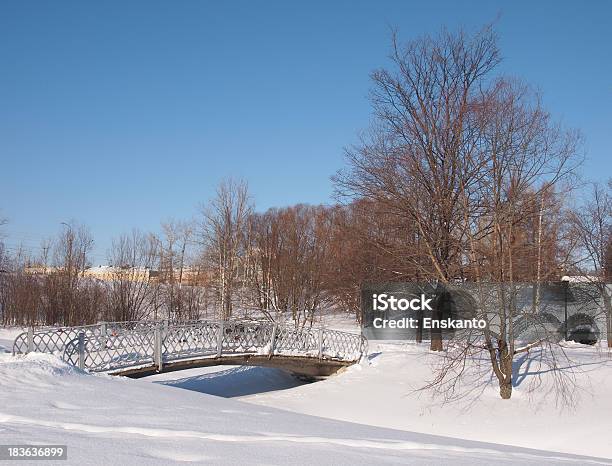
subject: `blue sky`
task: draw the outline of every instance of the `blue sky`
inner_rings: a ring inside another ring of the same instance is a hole
[[[74,219],[90,226],[96,240],[95,263],[103,263],[111,237],[132,229],[157,230],[160,220],[189,218],[197,212],[198,205],[211,197],[218,182],[226,176],[247,179],[258,210],[300,202],[323,203],[332,201],[331,175],[343,165],[343,147],[355,142],[358,131],[368,126],[371,111],[367,99],[370,71],[388,63],[390,28],[395,26],[403,40],[438,31],[441,26],[477,28],[499,16],[497,27],[504,58],[500,71],[521,77],[541,90],[546,107],[566,125],[580,129],[585,137],[586,175],[603,181],[610,176],[612,117],[612,2],[510,2],[306,1],[302,2],[116,1],[0,1],[0,215],[9,218],[7,245],[37,247],[41,238],[56,234],[62,222]]]

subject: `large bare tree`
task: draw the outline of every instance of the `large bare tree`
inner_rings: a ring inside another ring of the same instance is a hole
[[[404,223],[414,225],[419,246],[428,259],[425,264],[418,255],[413,256],[413,264],[419,268],[419,278],[446,282],[462,275],[461,258],[464,235],[464,199],[470,196],[473,184],[477,182],[481,166],[479,140],[480,128],[473,114],[476,110],[474,103],[500,59],[495,34],[489,26],[473,35],[444,31],[437,37],[426,36],[402,46],[393,35],[392,68],[378,70],[371,75],[374,85],[371,97],[376,122],[360,145],[346,151],[350,168],[335,177],[339,194],[370,199],[385,207],[388,214],[405,219]],[[442,350],[440,334],[433,333],[431,341],[431,350]],[[415,240],[411,233],[404,238],[407,243]]]
[[[568,189],[580,160],[577,156],[578,133],[561,129],[541,106],[538,96],[526,86],[516,82],[497,79],[473,104],[480,110],[475,114],[480,128],[479,145],[482,151],[479,175],[472,196],[463,198],[466,205],[476,200],[474,208],[466,208],[465,226],[463,230],[467,237],[465,258],[470,280],[476,284],[476,299],[479,316],[489,324],[480,332],[475,332],[465,341],[455,342],[446,355],[446,361],[436,379],[436,383],[461,376],[466,359],[482,351],[486,351],[493,372],[499,384],[501,398],[506,399],[511,397],[515,372],[514,364],[518,356],[536,346],[540,347],[540,356],[556,376],[559,389],[565,387],[559,359],[564,353],[557,350],[558,332],[548,330],[544,322],[538,297],[543,268],[544,226],[552,222],[543,214],[554,211],[557,197],[553,195],[556,188]],[[525,319],[540,332],[536,341],[518,344],[517,323]],[[527,305],[519,298],[526,290],[525,280],[537,298]],[[523,253],[529,248],[532,236],[526,232],[535,229],[535,252],[528,261]],[[552,263],[552,269],[562,270],[566,264]],[[554,244],[556,237],[554,233],[548,243]],[[561,390],[565,396],[570,392]]]
[[[375,122],[360,144],[347,152],[349,168],[335,177],[339,194],[370,200],[414,229],[406,228],[405,243],[417,244],[422,253],[414,249],[404,256],[418,269],[413,276],[405,275],[402,280],[419,278],[447,288],[458,282],[472,281],[486,288],[480,308],[491,326],[472,336],[483,343],[456,342],[436,380],[438,385],[476,349],[485,351],[499,383],[501,398],[510,398],[512,389],[512,364],[516,355],[527,349],[515,345],[514,323],[523,311],[515,298],[519,280],[528,278],[537,283],[544,278],[545,240],[554,245],[556,236],[545,218],[553,210],[557,192],[565,188],[576,168],[575,154],[578,135],[558,127],[542,107],[538,96],[520,82],[501,78],[492,73],[501,59],[495,34],[490,26],[474,34],[443,32],[435,37],[426,36],[402,46],[393,38],[392,69],[373,73],[374,89],[372,94]],[[431,332],[431,350],[442,350],[441,332]],[[527,238],[534,249],[526,256]],[[519,274],[521,268],[536,274]]]

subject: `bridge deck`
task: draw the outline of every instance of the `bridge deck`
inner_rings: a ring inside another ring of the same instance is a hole
[[[163,365],[161,372],[169,372],[195,368],[223,365],[240,365],[270,367],[282,369],[297,375],[316,378],[329,376],[355,363],[346,361],[326,359],[321,361],[311,357],[289,356],[277,355],[271,358],[263,355],[225,355],[221,357],[189,359],[170,362]],[[128,368],[108,372],[112,375],[121,375],[133,378],[138,378],[160,373],[156,364],[138,367]]]

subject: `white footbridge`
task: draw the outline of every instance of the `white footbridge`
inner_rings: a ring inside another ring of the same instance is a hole
[[[62,327],[30,328],[15,339],[13,346],[13,354],[38,352],[59,354],[67,363],[85,370],[137,377],[162,372],[216,365],[255,365],[281,368],[302,376],[317,377],[330,375],[342,368],[360,361],[367,351],[367,341],[361,335],[322,328],[299,328],[282,326],[270,321],[234,320],[222,321],[199,320],[186,322],[164,321],[104,322],[93,325]]]

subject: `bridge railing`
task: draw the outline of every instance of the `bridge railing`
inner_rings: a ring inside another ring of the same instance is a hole
[[[185,359],[205,356],[216,355],[218,346],[218,337],[220,326],[219,322],[208,321],[200,323],[186,323],[169,326],[162,337],[162,353],[167,361]]]
[[[119,369],[141,365],[149,365],[155,363],[156,328],[149,329],[139,329],[106,335],[86,335],[82,333],[67,344],[62,355],[62,359],[70,364],[77,366],[83,369],[89,369],[95,372]]]
[[[202,358],[219,358],[224,356],[245,354],[298,356],[354,362],[359,360],[366,350],[366,340],[360,335],[320,328],[300,329],[279,327],[276,323],[257,321],[217,321],[201,320],[177,323],[168,321],[104,323],[91,326],[56,328],[24,333],[16,338],[13,349],[14,353],[24,353],[29,351],[60,352],[65,361],[76,366],[93,371],[108,371],[140,366],[156,365],[160,371],[164,364],[175,361]]]
[[[165,321],[149,321],[136,321],[102,322],[96,324],[76,326],[54,327],[29,328],[28,331],[20,334],[15,338],[13,346],[13,354],[21,354],[29,352],[39,352],[48,353],[63,352],[68,343],[78,337],[79,333],[85,333],[86,336],[107,335],[112,335],[131,330],[142,328],[149,328]]]

